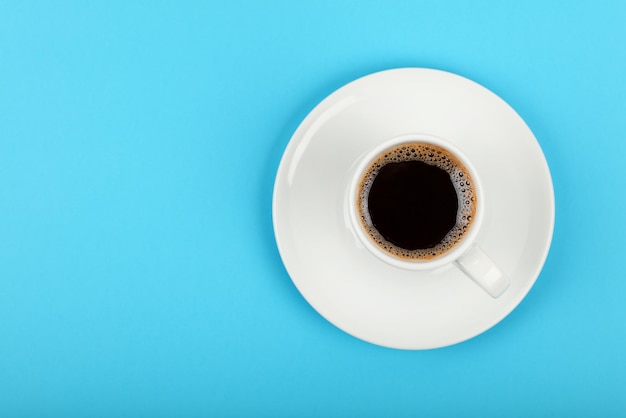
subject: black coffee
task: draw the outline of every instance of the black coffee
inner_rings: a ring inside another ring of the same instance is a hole
[[[386,150],[370,164],[361,180],[357,197],[357,207],[361,221],[370,238],[383,250],[397,257],[413,260],[426,260],[435,258],[446,253],[462,240],[475,218],[476,200],[473,182],[469,172],[455,156],[443,148],[428,143],[407,143]]]

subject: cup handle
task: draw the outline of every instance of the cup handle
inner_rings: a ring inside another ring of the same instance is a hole
[[[503,294],[510,284],[510,280],[489,258],[477,245],[473,245],[468,251],[461,256],[454,262],[459,268],[492,297],[496,298]]]

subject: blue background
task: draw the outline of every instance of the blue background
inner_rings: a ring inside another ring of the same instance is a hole
[[[624,158],[626,154],[626,2],[464,1],[198,2],[46,2],[4,1],[0,3],[0,416],[56,416],[626,416],[626,319]],[[433,67],[464,75],[488,87],[509,102],[528,123],[541,144],[552,171],[556,197],[556,227],[551,252],[536,285],[516,310],[496,327],[466,343],[431,351],[398,351],[364,343],[331,326],[306,303],[290,281],[276,249],[271,221],[271,198],[274,178],[284,147],[301,120],[324,97],[343,84],[374,71],[403,66]]]

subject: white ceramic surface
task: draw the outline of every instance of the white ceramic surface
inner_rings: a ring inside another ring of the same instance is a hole
[[[413,270],[432,270],[454,262],[471,279],[493,297],[499,297],[508,287],[510,283],[508,278],[474,241],[480,230],[484,211],[482,203],[484,198],[480,177],[469,160],[453,144],[431,135],[417,134],[413,133],[396,137],[382,143],[365,156],[353,172],[346,195],[345,217],[350,219],[355,235],[359,238],[362,245],[381,260],[391,265],[402,269]],[[401,259],[382,250],[374,243],[362,227],[361,222],[356,205],[359,186],[364,172],[374,159],[386,150],[402,144],[413,142],[427,143],[442,147],[453,154],[464,166],[468,171],[473,182],[473,186],[477,204],[473,223],[461,241],[446,253],[432,259],[419,261]]]
[[[418,68],[404,68],[380,72],[355,80],[328,96],[303,121],[289,142],[278,169],[273,196],[273,221],[278,248],[289,275],[306,300],[326,319],[349,334],[374,344],[401,349],[426,349],[451,345],[478,335],[499,322],[517,306],[533,285],[543,265],[549,249],[554,225],[554,197],[550,173],[541,149],[529,128],[511,107],[487,89],[463,77],[438,70]],[[448,265],[429,271],[411,271],[400,269],[382,261],[365,248],[357,237],[346,214],[346,195],[354,168],[368,152],[390,138],[416,132],[445,138],[469,159],[480,177],[485,196],[483,222],[475,241],[512,281],[509,288],[500,298],[494,299],[468,279],[456,265]]]

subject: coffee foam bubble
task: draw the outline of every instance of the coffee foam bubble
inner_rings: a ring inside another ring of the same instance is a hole
[[[432,144],[417,142],[412,142],[395,146],[384,151],[380,154],[369,164],[361,178],[358,189],[356,206],[361,223],[368,236],[379,248],[396,257],[412,261],[422,261],[434,259],[445,254],[463,240],[470,229],[475,219],[477,201],[474,182],[468,170],[452,153],[441,147]],[[441,242],[431,248],[410,250],[402,248],[386,240],[373,225],[368,207],[368,197],[373,183],[381,168],[390,163],[406,162],[404,161],[420,161],[438,167],[448,173],[456,192],[458,201],[457,219],[455,225],[446,235]]]

